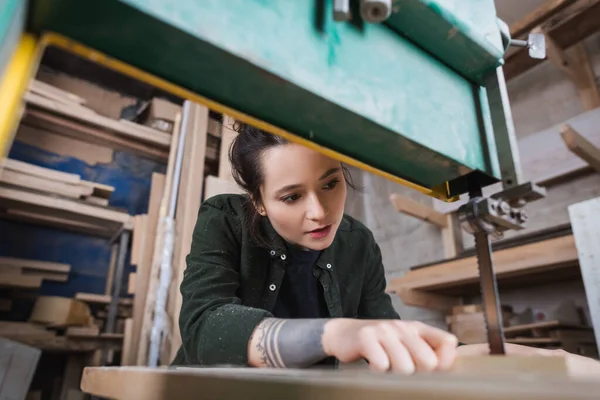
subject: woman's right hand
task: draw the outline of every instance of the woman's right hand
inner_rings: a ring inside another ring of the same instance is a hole
[[[440,329],[415,321],[389,320],[371,320],[341,319],[329,320],[325,325],[322,339],[323,347],[328,356],[334,356],[342,362],[353,362],[363,358],[367,360],[372,370],[384,372],[390,370],[403,374],[412,374],[416,372],[429,372],[450,369],[456,357],[458,340],[454,335]]]

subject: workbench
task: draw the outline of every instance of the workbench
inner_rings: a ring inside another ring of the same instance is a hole
[[[386,399],[419,400],[423,399],[500,400],[518,399],[523,400],[588,400],[597,399],[600,388],[598,381],[569,379],[557,369],[552,370],[554,363],[550,362],[550,367],[543,368],[545,375],[509,373],[506,369],[495,373],[479,372],[472,368],[469,373],[441,373],[429,375],[417,375],[409,377],[376,373],[363,369],[333,371],[329,370],[291,370],[240,368],[158,368],[152,369],[141,367],[89,367],[84,370],[81,386],[82,391],[101,397],[120,400],[140,399],[149,400],[163,400],[170,399],[187,400],[210,399],[277,399],[281,398],[323,400]]]

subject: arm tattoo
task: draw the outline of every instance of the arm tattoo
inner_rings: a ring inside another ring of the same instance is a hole
[[[322,337],[327,319],[283,319],[267,318],[257,327],[258,341],[256,347],[260,354],[262,363],[268,367],[285,368],[300,368],[312,365],[326,357],[322,342]]]

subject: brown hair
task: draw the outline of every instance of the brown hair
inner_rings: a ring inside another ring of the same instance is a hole
[[[246,204],[248,225],[250,230],[250,237],[258,244],[265,247],[270,247],[260,228],[261,216],[255,207],[262,205],[260,188],[264,181],[264,177],[262,165],[262,154],[270,148],[285,145],[289,143],[285,138],[265,132],[257,128],[247,124],[236,122],[233,128],[238,134],[233,141],[229,149],[229,159],[232,169],[232,174],[237,184],[249,194],[248,204]],[[342,170],[346,182],[352,189],[357,189],[353,182],[348,168],[342,164]]]

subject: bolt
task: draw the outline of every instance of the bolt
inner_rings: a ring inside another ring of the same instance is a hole
[[[528,218],[528,215],[525,210],[520,210],[520,212],[518,214],[518,218],[521,223],[523,223],[527,222]]]
[[[498,205],[498,213],[501,215],[509,214],[511,212],[511,208],[510,206],[507,202],[503,201],[501,201]]]

